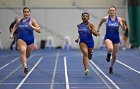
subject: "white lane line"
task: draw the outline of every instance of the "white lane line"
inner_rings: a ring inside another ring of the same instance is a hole
[[[52,78],[51,83],[50,89],[54,89],[54,81],[56,73],[57,66],[58,62],[59,53],[57,53],[55,64],[53,74]]]
[[[137,70],[129,66],[118,60],[115,61],[121,64],[131,70],[132,70],[137,73],[140,74],[140,71]]]
[[[133,68],[122,62],[118,60],[115,61],[121,64],[131,70],[132,70],[137,73],[140,74],[140,71],[137,70]],[[140,57],[134,56],[133,56],[131,53],[130,56],[140,59],[138,58]]]
[[[15,69],[9,74],[0,81],[0,83],[1,83],[7,79],[14,73],[21,67],[23,66],[21,65],[19,66]]]
[[[95,88],[91,87],[70,87],[73,89],[107,89],[103,87],[93,87]]]
[[[28,77],[32,72],[35,68],[41,61],[43,58],[42,56],[39,60],[34,66],[31,70],[30,72],[29,70],[29,72],[26,76],[19,84],[16,88],[16,89],[20,89],[20,88]]]
[[[89,64],[93,71],[95,71],[95,72],[104,83],[107,87],[108,89],[112,89],[102,76],[95,70],[91,64]]]
[[[1,83],[7,79],[20,68],[22,65],[20,65],[9,74],[0,81],[0,83]],[[28,59],[30,60],[34,55],[33,55]]]
[[[116,89],[120,89],[119,86],[116,85],[115,82],[114,82],[102,71],[94,62],[90,60],[90,61],[97,69],[97,70],[105,76],[116,88]]]
[[[67,70],[67,61],[65,56],[64,58],[64,62],[65,74],[65,78],[66,82],[65,80],[66,84],[66,89],[70,89],[69,84],[69,82]]]
[[[1,70],[10,64],[14,62],[20,58],[18,57],[16,58],[10,62],[1,67],[0,70]]]

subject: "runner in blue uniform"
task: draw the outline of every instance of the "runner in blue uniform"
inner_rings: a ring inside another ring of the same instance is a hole
[[[106,33],[104,38],[104,42],[107,48],[108,54],[107,52],[107,56],[106,58],[107,62],[110,62],[111,53],[112,54],[111,67],[110,65],[109,72],[111,74],[113,74],[113,66],[115,62],[116,58],[119,48],[120,39],[119,34],[119,26],[121,26],[122,30],[125,30],[126,28],[124,24],[123,25],[124,21],[123,22],[122,18],[116,16],[116,7],[114,6],[110,6],[109,9],[108,14],[110,15],[108,16],[103,17],[99,23],[97,32],[101,31],[100,30],[100,26],[101,28],[102,23],[106,22]]]
[[[40,33],[40,27],[38,23],[32,18],[30,18],[31,11],[30,8],[26,7],[24,7],[23,10],[23,14],[24,18],[22,19],[18,19],[12,30],[10,37],[11,38],[13,38],[13,35],[16,30],[17,30],[18,38],[17,43],[19,47],[20,53],[21,56],[20,56],[22,64],[23,64],[24,69],[24,73],[27,74],[28,72],[27,62],[27,58],[29,58],[30,54],[31,54],[34,42],[34,36],[33,32],[34,30],[39,33]]]
[[[78,37],[78,38],[74,41],[78,43],[79,41],[79,45],[81,50],[83,54],[83,62],[85,70],[85,75],[87,76],[89,72],[88,65],[88,59],[90,59],[91,61],[94,47],[94,41],[92,35],[93,33],[96,37],[98,35],[94,26],[93,23],[92,23],[88,21],[89,19],[89,13],[84,12],[83,14],[82,12],[82,17],[81,15],[83,22],[81,24],[77,25],[78,29],[79,36]]]

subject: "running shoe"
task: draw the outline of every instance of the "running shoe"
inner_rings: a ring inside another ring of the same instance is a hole
[[[110,62],[110,60],[111,54],[109,53],[107,53],[106,61],[109,62]]]
[[[28,72],[28,68],[24,68],[24,70],[25,76]]]
[[[109,69],[109,74],[113,74],[113,68],[111,66]]]
[[[87,68],[85,71],[85,72],[86,77],[89,73],[89,70]]]
[[[89,52],[88,55],[88,59],[91,60],[92,60],[93,51],[91,52]]]

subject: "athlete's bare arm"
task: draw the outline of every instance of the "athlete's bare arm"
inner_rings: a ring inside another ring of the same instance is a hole
[[[78,34],[78,38],[74,41],[77,43],[78,43],[80,38]],[[78,28],[80,24],[78,24],[77,26]]]
[[[108,16],[104,16],[106,17],[103,17],[100,21],[98,25],[98,29],[97,32],[101,31],[100,30],[101,25],[105,22],[107,21]]]
[[[29,24],[36,32],[40,33],[41,31],[41,29],[39,25],[36,21],[37,20],[31,19],[30,23]]]
[[[16,30],[18,25],[20,21],[20,17],[16,22],[13,28],[12,29],[11,33],[10,34],[10,38],[13,39],[13,35]]]
[[[98,34],[95,27],[93,23],[89,23],[89,29],[93,32],[91,33],[95,36],[98,36]]]
[[[119,23],[123,31],[124,30],[125,32],[126,28],[126,25],[124,25],[124,20],[122,18],[118,17]]]

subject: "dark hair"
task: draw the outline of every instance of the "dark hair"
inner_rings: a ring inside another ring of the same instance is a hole
[[[89,13],[88,12],[84,12],[83,11],[82,16],[85,14],[87,14],[89,17]]]
[[[31,12],[30,8],[28,7],[24,7],[23,9],[23,13],[25,9],[27,9]]]
[[[109,9],[111,8],[115,8],[116,11],[116,7],[114,6],[110,6]]]

